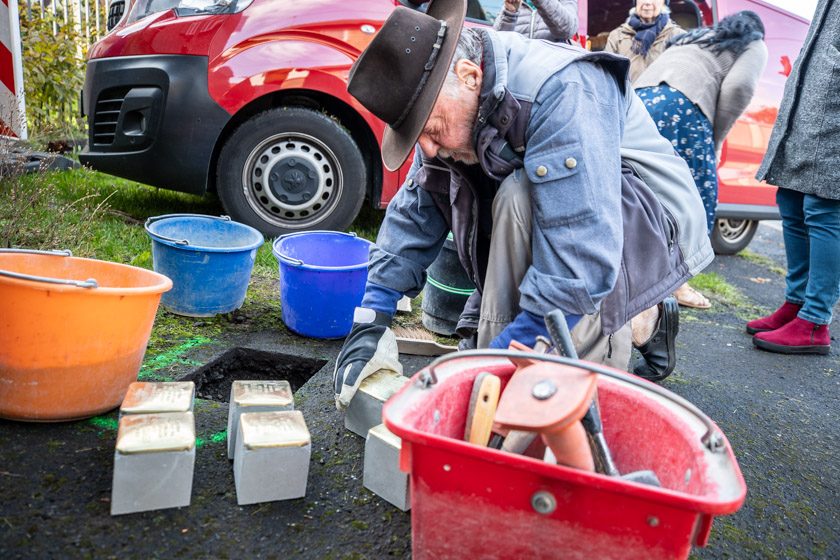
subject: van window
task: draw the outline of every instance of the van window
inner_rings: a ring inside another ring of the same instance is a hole
[[[609,33],[627,20],[631,3],[626,0],[590,0],[587,7],[588,27],[588,34],[590,41],[590,49],[595,50],[603,50]],[[688,29],[695,28],[703,24],[702,12],[694,0],[671,0],[670,5],[672,19],[683,28]],[[704,0],[697,0],[701,3],[705,4]]]
[[[477,22],[493,24],[498,14],[503,8],[503,0],[468,0],[467,7],[467,18]]]

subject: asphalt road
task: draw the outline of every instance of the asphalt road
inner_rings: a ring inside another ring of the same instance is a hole
[[[363,440],[345,431],[331,395],[331,374],[338,343],[306,340],[273,332],[254,333],[196,349],[186,357],[204,364],[233,346],[263,349],[330,361],[296,393],[297,407],[304,412],[314,442],[307,494],[305,499],[237,507],[232,473],[221,434],[226,425],[227,404],[204,400],[197,402],[196,419],[200,439],[190,507],[116,517],[108,515],[117,415],[64,424],[31,424],[0,421],[0,558],[287,558],[405,558],[410,556],[410,518],[361,487]],[[840,464],[838,456],[838,377],[840,349],[836,344],[829,356],[784,356],[757,351],[743,328],[745,319],[774,308],[782,301],[784,256],[779,224],[763,225],[751,247],[752,257],[720,257],[709,267],[745,296],[736,304],[718,303],[709,311],[689,311],[682,313],[677,371],[663,385],[695,403],[721,426],[733,446],[749,489],[745,505],[735,515],[716,519],[708,547],[692,552],[695,558],[840,558],[838,511]],[[189,366],[179,365],[171,372],[177,376],[190,373]],[[406,367],[416,370],[424,361],[414,359]],[[840,334],[836,312],[832,331]]]

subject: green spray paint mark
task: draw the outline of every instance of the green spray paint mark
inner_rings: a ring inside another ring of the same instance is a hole
[[[173,349],[157,355],[151,358],[144,363],[138,375],[138,379],[146,381],[167,381],[172,379],[168,376],[156,372],[176,363],[188,365],[202,365],[194,360],[186,360],[181,358],[182,354],[195,347],[210,343],[211,339],[201,336],[197,336],[186,341]]]
[[[224,443],[227,438],[227,430],[222,430],[211,435],[206,439],[200,438],[196,438],[196,447],[199,448],[207,444],[217,444]]]
[[[88,423],[98,428],[108,430],[118,430],[118,421],[112,418],[101,416],[89,418]]]

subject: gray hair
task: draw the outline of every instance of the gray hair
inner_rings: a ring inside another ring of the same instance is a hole
[[[466,59],[480,66],[482,61],[483,53],[483,46],[482,37],[480,31],[472,28],[464,28],[461,33],[444,85],[444,90],[449,89],[457,83],[457,75],[455,72],[455,66],[458,61],[462,59]]]

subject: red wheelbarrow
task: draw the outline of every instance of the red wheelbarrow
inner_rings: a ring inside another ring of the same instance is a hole
[[[402,439],[400,467],[410,474],[413,554],[414,559],[467,558],[661,559],[687,558],[692,546],[706,546],[714,516],[734,513],[745,500],[746,485],[728,441],[716,425],[694,405],[659,386],[611,368],[559,356],[504,350],[477,350],[443,356],[413,376],[412,381],[386,403],[383,413],[386,426]],[[550,361],[553,368],[595,371],[605,438],[620,473],[653,469],[662,485],[657,487],[550,463],[527,456],[477,446],[462,440],[475,377],[485,371],[500,377],[504,388],[517,368],[510,359]]]

